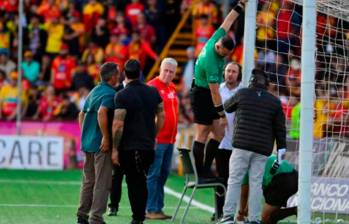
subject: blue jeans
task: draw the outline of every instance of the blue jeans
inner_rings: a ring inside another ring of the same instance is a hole
[[[157,144],[155,150],[155,157],[154,161],[149,170],[147,180],[148,195],[147,204],[147,212],[161,212],[164,206],[164,186],[168,177],[170,171],[173,151],[174,145],[172,144]]]

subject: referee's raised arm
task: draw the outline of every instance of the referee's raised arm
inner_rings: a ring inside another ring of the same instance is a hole
[[[223,22],[220,27],[221,28],[225,30],[227,33],[230,29],[230,28],[232,25],[236,20],[240,14],[244,11],[247,0],[240,0],[238,4],[233,8],[225,18]]]

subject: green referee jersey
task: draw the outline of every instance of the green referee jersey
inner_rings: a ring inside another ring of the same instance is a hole
[[[215,50],[215,43],[221,38],[227,34],[223,28],[219,28],[212,36],[207,42],[199,55],[195,65],[194,74],[195,81],[195,85],[201,87],[205,88],[209,88],[208,83],[221,83],[223,80],[223,73],[224,65],[225,61],[223,57],[217,54]]]
[[[273,155],[269,156],[265,166],[265,169],[263,177],[263,188],[268,187],[271,182],[274,176],[275,176],[282,173],[290,173],[294,171],[294,166],[287,161],[288,160],[283,160],[279,167],[273,175],[272,173],[271,175],[270,170],[273,164],[276,160],[277,159],[276,155]],[[249,181],[249,179],[248,172],[244,177],[243,182],[242,180],[242,185],[247,185]]]
[[[101,145],[102,135],[98,122],[97,117],[98,111],[101,106],[108,108],[108,115],[111,113],[112,114],[114,110],[114,96],[116,92],[112,86],[105,82],[102,82],[94,88],[89,94],[84,105],[83,111],[85,115],[82,127],[81,144],[81,149],[85,152],[90,152],[94,153],[99,151],[100,143]],[[108,116],[108,120],[111,117]]]

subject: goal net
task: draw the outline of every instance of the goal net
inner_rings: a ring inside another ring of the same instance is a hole
[[[316,37],[316,65],[315,72],[314,127],[313,133],[314,137],[313,156],[312,204],[313,218],[318,223],[349,223],[349,111],[349,0],[317,0]],[[302,0],[259,0],[257,9],[256,46],[256,67],[263,69],[270,76],[271,82],[270,91],[281,99],[287,120],[288,152],[288,159],[298,167],[299,146],[300,110],[301,54],[302,32],[308,32],[302,28]],[[296,203],[295,199],[290,203]]]

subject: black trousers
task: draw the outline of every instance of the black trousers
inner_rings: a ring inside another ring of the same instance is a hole
[[[225,186],[227,187],[227,183],[229,176],[229,162],[232,151],[228,150],[218,149],[216,156],[216,169],[219,177],[223,178]],[[215,196],[218,213],[218,217],[222,216],[223,214],[223,205],[224,207],[225,196],[220,197],[216,194]],[[223,193],[223,189],[221,188],[217,188],[216,191],[217,193],[221,194]]]
[[[149,169],[154,160],[154,150],[137,150],[133,151],[120,151],[119,154],[120,164],[123,170],[126,177],[126,181],[128,189],[128,195],[133,215],[132,216],[133,220],[140,221],[144,221],[145,217],[146,204],[147,200],[147,184],[146,182]]]
[[[117,212],[118,211],[122,193],[122,183],[124,175],[124,172],[121,166],[119,166],[113,165],[112,184],[110,194],[110,202],[108,206],[108,207],[113,208],[115,208]]]

